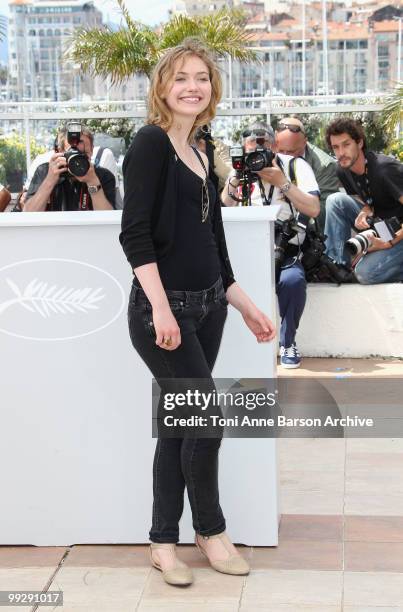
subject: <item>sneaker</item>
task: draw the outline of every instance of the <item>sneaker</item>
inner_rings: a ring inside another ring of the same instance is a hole
[[[280,364],[282,367],[290,369],[299,367],[301,363],[301,357],[298,351],[297,347],[294,342],[291,347],[287,347],[282,346],[280,349]]]

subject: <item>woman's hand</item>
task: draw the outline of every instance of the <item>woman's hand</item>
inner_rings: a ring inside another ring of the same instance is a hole
[[[153,322],[156,335],[156,344],[161,348],[172,351],[176,349],[181,343],[181,338],[180,329],[176,320],[169,306],[153,309]]]
[[[253,304],[246,311],[242,312],[243,319],[249,328],[256,337],[259,343],[272,341],[276,334],[276,330],[271,320],[260,310]]]

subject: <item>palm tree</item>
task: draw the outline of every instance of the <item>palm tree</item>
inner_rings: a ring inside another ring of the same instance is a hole
[[[388,96],[386,100],[386,103],[382,111],[382,122],[387,132],[393,134],[397,128],[401,126],[403,122],[403,84],[401,81],[397,86],[393,93]]]
[[[223,9],[209,16],[191,17],[183,15],[175,16],[157,32],[155,30],[132,19],[123,0],[117,0],[126,25],[114,31],[108,26],[90,29],[86,27],[75,32],[69,42],[66,57],[79,65],[82,71],[89,72],[92,76],[109,77],[112,84],[118,84],[137,73],[150,75],[154,66],[165,50],[181,43],[186,37],[196,36],[218,57],[229,56],[234,59],[246,62],[258,61],[256,54],[246,47],[250,37],[244,30],[243,25],[245,21],[242,11]]]

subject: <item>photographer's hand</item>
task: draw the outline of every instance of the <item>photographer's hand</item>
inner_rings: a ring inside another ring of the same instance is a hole
[[[46,175],[43,179],[34,195],[30,196],[27,195],[24,207],[24,212],[42,212],[46,211],[49,200],[62,174],[66,173],[67,168],[65,159],[63,153],[56,153],[49,159],[48,170]],[[41,166],[35,171],[40,173]]]
[[[364,230],[369,228],[370,227],[366,220],[367,217],[369,217],[373,216],[373,211],[367,206],[365,206],[360,212],[357,217],[355,221],[355,227],[360,230]]]
[[[392,244],[389,241],[387,242],[382,241],[380,238],[376,237],[372,237],[371,240],[371,245],[368,249],[367,251],[368,253],[380,250],[388,249],[392,248]]]
[[[230,196],[231,194],[237,198],[237,194],[239,183],[240,182],[236,172],[233,170],[228,177],[226,181],[223,189],[221,193],[221,199],[222,203],[226,206],[237,206],[238,202]]]
[[[95,171],[94,165],[91,161],[90,167],[86,175],[81,177],[75,176],[75,179],[88,185],[101,186],[101,189],[96,192],[91,194],[91,198],[93,205],[94,210],[108,210],[113,209],[113,207],[106,197],[104,191],[103,191],[101,182]]]
[[[46,179],[47,184],[53,188],[58,182],[61,174],[65,173],[67,170],[67,163],[63,153],[56,153],[49,159],[49,164],[48,173]]]
[[[93,163],[91,161],[87,174],[81,177],[74,175],[74,178],[79,181],[91,185],[100,185],[100,181],[95,171],[95,168]]]
[[[273,158],[272,167],[264,168],[263,170],[256,172],[261,178],[263,182],[267,182],[276,187],[279,187],[283,185],[288,182],[288,180],[284,173],[278,165],[275,159]]]

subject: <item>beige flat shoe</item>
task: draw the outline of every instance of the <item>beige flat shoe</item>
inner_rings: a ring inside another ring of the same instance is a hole
[[[198,548],[208,559],[212,567],[217,571],[228,574],[237,575],[244,575],[249,574],[250,568],[246,560],[241,556],[232,554],[227,559],[221,560],[211,561],[201,545],[199,543],[198,536],[203,539],[212,539],[217,538],[221,539],[224,545],[229,552],[227,536],[225,532],[210,536],[204,536],[196,533],[195,542]]]
[[[161,571],[164,579],[168,584],[181,586],[190,585],[193,581],[193,575],[191,569],[183,562],[176,558],[176,545],[172,543],[151,543],[149,551],[150,551],[150,556],[151,564],[157,569]],[[153,558],[152,551],[159,548],[171,550],[177,564],[171,569],[163,571],[161,567]]]

